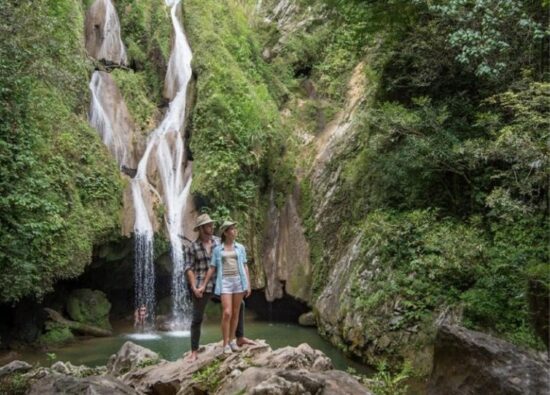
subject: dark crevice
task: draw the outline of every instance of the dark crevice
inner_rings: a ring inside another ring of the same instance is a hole
[[[297,323],[299,316],[311,310],[305,302],[300,301],[285,293],[281,299],[277,299],[272,302],[268,302],[265,297],[265,292],[262,290],[254,290],[249,298],[245,300],[246,307],[254,312],[259,319],[268,321],[287,322]]]

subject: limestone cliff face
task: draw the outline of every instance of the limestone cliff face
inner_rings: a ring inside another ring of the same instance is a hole
[[[298,211],[299,188],[296,184],[293,193],[287,197],[284,206],[280,209],[276,207],[272,193],[270,199],[270,205],[268,216],[267,230],[264,239],[262,263],[266,274],[267,280],[265,295],[269,302],[283,297],[285,292],[295,298],[307,302],[311,301],[311,278],[312,268],[310,260],[310,251],[309,244],[304,235],[304,231]]]
[[[361,296],[375,293],[371,282],[380,273],[391,269],[383,265],[375,250],[364,247],[367,234],[361,229],[343,229],[343,224],[352,222],[346,216],[353,215],[349,192],[344,188],[352,160],[361,148],[359,137],[361,119],[372,100],[376,87],[375,82],[366,77],[374,55],[374,48],[353,67],[348,80],[343,100],[327,123],[323,120],[307,127],[299,123],[294,125],[294,134],[301,143],[299,167],[295,172],[298,184],[309,187],[309,211],[294,210],[301,205],[299,189],[287,197],[282,207],[276,208],[271,199],[264,245],[263,262],[267,280],[266,297],[270,300],[282,297],[284,292],[297,298],[307,301],[314,311],[320,333],[340,348],[369,363],[374,363],[383,355],[406,355],[425,373],[430,372],[430,352],[409,352],[409,346],[423,336],[418,327],[402,327],[402,300],[387,300],[374,310],[361,305]],[[269,62],[276,58],[292,36],[308,29],[312,22],[327,17],[321,8],[312,13],[300,8],[297,2],[280,1],[272,4],[271,11],[263,10],[264,18],[277,28],[278,40],[263,51]],[[292,98],[281,111],[282,118],[291,117],[309,104],[320,105],[323,99],[317,93],[314,78],[306,78],[302,83],[304,97]],[[302,226],[308,224],[306,232]],[[306,250],[310,257],[304,256]]]

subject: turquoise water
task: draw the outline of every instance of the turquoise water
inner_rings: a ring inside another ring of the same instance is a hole
[[[133,329],[124,323],[118,323],[115,327],[116,336],[106,338],[91,338],[78,340],[73,343],[58,349],[51,350],[56,356],[56,360],[67,361],[77,365],[82,364],[89,366],[98,366],[107,364],[109,356],[117,352],[124,342],[129,340],[161,354],[162,359],[175,360],[179,358],[190,349],[190,340],[188,334],[184,337],[175,337],[166,332],[156,332],[156,339],[134,339],[130,331]],[[341,352],[319,336],[316,329],[303,327],[294,324],[261,322],[247,319],[245,326],[245,333],[248,338],[255,339],[264,339],[274,349],[290,346],[297,346],[302,343],[308,343],[311,347],[322,350],[332,361],[335,368],[345,370],[350,366],[359,372],[368,373],[368,368],[349,359]],[[215,323],[204,323],[202,329],[201,344],[205,344],[220,341],[221,335],[219,324]],[[50,365],[46,352],[21,352],[17,358],[32,363],[38,362],[43,365]]]

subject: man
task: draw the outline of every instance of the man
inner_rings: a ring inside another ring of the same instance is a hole
[[[190,361],[195,361],[198,357],[198,352],[201,330],[201,326],[206,306],[212,295],[213,291],[213,282],[211,281],[206,286],[204,293],[199,290],[208,270],[212,251],[214,247],[220,244],[220,239],[213,235],[214,227],[214,221],[210,218],[208,214],[202,214],[197,218],[194,230],[199,232],[199,236],[186,250],[186,256],[184,269],[192,292],[193,314],[191,328],[191,350]],[[244,336],[244,303],[242,303],[239,314],[239,321],[236,331],[237,345],[240,346],[247,344],[256,344]]]

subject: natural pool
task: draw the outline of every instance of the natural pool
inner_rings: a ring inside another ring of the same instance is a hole
[[[179,358],[190,349],[190,340],[188,335],[184,337],[174,336],[169,332],[156,332],[156,339],[137,339],[132,336],[132,328],[126,322],[117,322],[114,327],[116,336],[106,338],[92,338],[80,339],[64,347],[49,351],[51,353],[55,353],[55,360],[68,361],[77,365],[98,366],[107,364],[109,356],[117,352],[124,342],[129,340],[161,354],[162,359],[175,360]],[[297,346],[302,343],[307,343],[312,347],[321,350],[330,358],[337,369],[345,370],[350,367],[361,373],[369,373],[369,368],[348,358],[344,354],[318,335],[316,329],[303,327],[293,324],[258,321],[247,317],[245,331],[247,337],[253,339],[264,339],[274,349],[290,346]],[[220,329],[217,322],[203,323],[201,338],[201,344],[205,344],[219,341],[221,337]],[[16,357],[31,363],[38,363],[48,366],[51,362],[46,352],[32,351],[26,351],[21,353]]]

